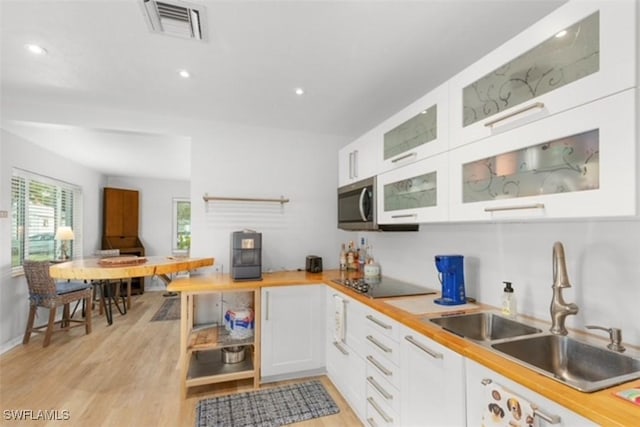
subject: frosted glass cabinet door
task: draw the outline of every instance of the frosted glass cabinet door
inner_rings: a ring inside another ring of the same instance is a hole
[[[438,153],[448,150],[448,117],[449,113],[448,94],[448,83],[445,83],[393,116],[378,127],[383,132],[382,163],[382,171],[388,170],[403,166]]]
[[[385,224],[412,223],[445,221],[447,217],[447,193],[448,189],[447,154],[443,153],[379,175],[377,180],[378,210],[378,223]]]
[[[618,1],[570,2],[532,26],[452,79],[451,90],[453,146],[457,146],[505,131],[634,86],[636,77],[634,73],[637,50],[634,26],[635,1]]]
[[[621,93],[548,118],[451,151],[450,156],[451,189],[450,216],[451,220],[493,220],[503,218],[567,218],[636,215],[637,180],[636,176],[635,107],[636,88]]]

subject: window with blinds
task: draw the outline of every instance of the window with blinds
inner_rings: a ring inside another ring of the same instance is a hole
[[[82,253],[82,192],[80,187],[72,184],[18,169],[13,169],[11,190],[12,194],[11,252],[12,256],[11,260],[13,273],[18,273],[22,272],[22,264],[24,259],[41,260],[52,260],[59,259],[61,254],[61,242],[55,239],[56,231],[60,226],[70,226],[74,233],[74,240],[68,243],[70,257]]]

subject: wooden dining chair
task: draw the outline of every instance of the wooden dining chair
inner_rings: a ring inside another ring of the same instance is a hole
[[[23,267],[28,286],[30,307],[27,324],[22,344],[28,344],[32,332],[46,333],[42,347],[47,347],[50,343],[55,324],[60,324],[63,331],[71,328],[84,325],[87,334],[91,333],[92,305],[92,285],[78,281],[64,281],[56,282],[49,274],[50,261],[40,261],[24,260]],[[85,309],[85,315],[83,320],[74,320],[70,314],[70,302],[83,301]],[[47,324],[38,327],[34,327],[35,318],[38,307],[49,308],[49,319]],[[62,320],[55,321],[57,307],[63,306]]]

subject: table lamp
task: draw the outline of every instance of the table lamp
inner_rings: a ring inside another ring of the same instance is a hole
[[[68,245],[70,240],[74,240],[74,235],[73,231],[71,227],[65,226],[61,226],[56,229],[55,239],[61,241],[61,259],[65,260],[69,258],[69,249]]]

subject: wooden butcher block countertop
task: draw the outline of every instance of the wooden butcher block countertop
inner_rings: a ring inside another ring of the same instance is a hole
[[[202,293],[241,290],[252,290],[263,287],[286,286],[301,284],[325,284],[417,331],[467,358],[471,359],[598,424],[606,426],[640,426],[640,407],[615,396],[616,391],[624,390],[638,384],[639,379],[593,393],[583,393],[539,374],[499,355],[480,345],[447,332],[436,326],[421,320],[429,316],[425,313],[413,314],[388,303],[389,299],[372,299],[331,281],[341,276],[339,271],[329,271],[322,273],[309,273],[302,271],[285,272],[265,273],[261,281],[234,282],[227,274],[212,276],[197,276],[175,280],[169,285],[168,290],[178,292]],[[467,311],[495,310],[494,307],[479,304]],[[539,325],[542,321],[529,319]],[[638,352],[631,349],[632,354],[637,356]],[[438,316],[443,313],[437,313],[433,316]],[[451,310],[458,311],[458,307]]]

